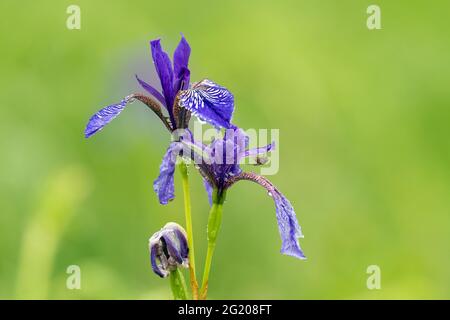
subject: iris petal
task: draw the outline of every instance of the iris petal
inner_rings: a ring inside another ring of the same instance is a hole
[[[93,135],[99,131],[121,113],[121,112],[125,107],[129,101],[127,97],[118,104],[110,105],[100,110],[92,116],[89,120],[84,132],[86,139]]]
[[[165,100],[170,114],[173,105],[174,97],[174,92],[173,88],[174,78],[172,67],[172,64],[169,57],[166,52],[164,52],[158,39],[150,42],[152,54],[153,61],[155,65],[156,70],[160,79],[162,89]]]
[[[178,239],[180,247],[180,252],[181,256],[183,259],[183,264],[185,264],[185,265],[189,263],[188,256],[189,250],[188,248],[187,237],[184,230],[183,231],[179,229],[175,229],[174,231]]]
[[[165,100],[163,96],[159,91],[141,79],[136,75],[135,76],[138,82],[146,91],[157,99],[162,105],[167,107],[166,104]]]
[[[183,259],[181,255],[181,252],[175,241],[175,235],[173,231],[171,231],[163,233],[162,237],[164,240],[170,255],[178,264],[182,264],[183,263]]]
[[[289,200],[277,190],[275,190],[272,196],[274,200],[276,208],[276,213],[279,230],[280,235],[282,240],[282,244],[281,253],[295,257],[301,259],[307,259],[300,247],[298,240],[298,238],[303,237],[300,227],[297,220],[295,212]]]
[[[183,35],[177,47],[174,52],[173,59],[173,68],[175,80],[174,88],[175,92],[179,90],[184,90],[188,88],[190,80],[189,73],[188,64],[191,51],[190,47]],[[183,84],[183,87],[180,85]]]
[[[172,222],[168,222],[164,227],[164,229],[170,229],[171,233],[174,237],[173,239],[176,243],[178,250],[179,248],[179,253],[183,261],[182,262],[182,266],[183,264],[186,268],[188,266],[189,262],[188,258],[188,254],[189,248],[188,250],[187,236],[186,232],[179,224]]]
[[[273,143],[267,145],[263,147],[253,148],[245,151],[244,157],[252,157],[267,153],[275,149],[275,142],[271,142]]]
[[[189,110],[189,111],[200,119],[207,122],[216,127],[231,128],[232,126],[230,123],[234,109],[234,98],[231,92],[225,88],[209,80],[206,79],[198,83],[188,90],[181,91],[179,98],[179,105]]]
[[[157,179],[154,181],[153,186],[154,190],[158,196],[160,203],[165,205],[174,198],[174,175],[176,160],[177,155],[179,154],[182,148],[181,143],[172,143],[167,150],[160,167],[160,173]]]
[[[154,272],[159,276],[163,278],[168,276],[168,272],[164,270],[161,268],[161,264],[159,263],[158,262],[157,250],[158,250],[156,245],[154,245],[150,247],[150,255],[151,265]]]
[[[289,200],[266,178],[253,173],[244,172],[232,179],[226,187],[227,188],[238,181],[243,180],[248,180],[257,183],[265,188],[274,201],[276,209],[276,215],[280,237],[281,237],[282,243],[281,253],[301,259],[307,259],[299,245],[298,239],[303,237],[300,227],[297,220],[295,212]]]

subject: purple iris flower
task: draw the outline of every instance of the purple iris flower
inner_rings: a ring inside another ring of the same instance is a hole
[[[264,147],[249,149],[249,139],[242,129],[235,127],[234,128],[226,130],[223,138],[215,139],[208,145],[204,145],[194,140],[191,133],[188,130],[182,137],[181,141],[173,142],[170,147],[172,154],[180,154],[190,157],[195,163],[203,177],[206,190],[211,204],[213,200],[213,189],[217,192],[216,196],[220,197],[228,189],[237,182],[243,180],[253,181],[266,189],[270,197],[274,200],[279,231],[282,242],[281,253],[301,259],[306,258],[299,244],[298,239],[303,237],[295,212],[289,200],[265,177],[249,172],[243,172],[240,166],[242,160],[249,157],[257,158],[256,165],[265,163],[264,154],[271,151],[274,147],[273,143]]]
[[[85,137],[88,138],[99,131],[121,113],[127,105],[137,100],[142,102],[155,112],[170,132],[178,129],[187,127],[191,114],[212,125],[219,128],[231,128],[230,122],[234,108],[234,96],[224,87],[219,85],[208,79],[203,80],[190,86],[190,72],[188,65],[191,49],[183,35],[173,55],[173,64],[168,54],[163,50],[159,39],[150,42],[152,57],[161,85],[162,93],[152,86],[136,76],[137,81],[149,95],[139,94],[132,94],[126,97],[119,103],[108,106],[100,110],[90,118],[85,130]]]
[[[232,128],[231,120],[234,109],[234,98],[231,92],[210,80],[205,79],[190,86],[190,72],[188,65],[191,49],[183,35],[173,55],[173,65],[167,53],[163,50],[159,39],[150,42],[152,57],[161,85],[162,93],[152,86],[136,76],[137,81],[148,94],[135,93],[126,97],[119,103],[107,106],[93,115],[89,120],[84,133],[87,139],[99,131],[121,113],[126,106],[137,100],[143,103],[157,115],[170,132],[174,132],[178,129],[187,128],[190,119],[192,114],[217,128]],[[175,162],[178,152],[171,146],[167,150],[160,168],[160,176],[154,182],[153,186],[161,204],[166,204],[174,198],[173,175],[175,168]]]
[[[169,222],[162,229],[154,234],[149,240],[149,245],[151,265],[154,272],[161,277],[167,277],[171,271],[173,271],[179,266],[185,268],[189,267],[187,238],[185,230],[181,226],[173,222]]]

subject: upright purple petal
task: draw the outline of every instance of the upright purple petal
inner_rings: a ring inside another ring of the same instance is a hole
[[[91,117],[88,122],[84,132],[86,138],[88,138],[99,131],[121,113],[121,112],[125,107],[129,101],[127,97],[118,104],[114,104],[106,107],[100,110]]]
[[[174,198],[174,174],[177,155],[179,154],[182,149],[182,144],[175,142],[169,146],[163,159],[160,168],[160,173],[157,179],[154,181],[153,186],[154,190],[158,196],[160,203],[165,205]]]
[[[174,77],[173,73],[172,64],[169,57],[166,52],[164,52],[158,39],[150,42],[152,54],[153,61],[160,80],[163,93],[170,115],[172,110],[175,94],[173,89],[174,81]]]
[[[189,110],[189,111],[200,119],[207,122],[216,127],[231,128],[232,126],[230,123],[234,109],[234,97],[230,91],[223,87],[209,80],[206,79],[195,84],[192,88],[181,92],[180,97],[179,105]]]
[[[189,88],[190,80],[190,70],[186,67],[182,67],[179,72],[179,73],[175,75],[174,88],[175,95],[180,90],[185,90]]]
[[[191,51],[190,47],[183,35],[177,47],[174,52],[173,61],[173,69],[174,73],[175,81],[174,87],[175,93],[179,90],[184,90],[188,88],[190,80],[189,75],[190,73],[188,68],[188,64]],[[181,88],[181,83],[183,85]]]
[[[145,90],[159,101],[162,105],[167,107],[166,104],[165,100],[163,96],[159,91],[141,79],[136,75],[135,76],[138,82]]]

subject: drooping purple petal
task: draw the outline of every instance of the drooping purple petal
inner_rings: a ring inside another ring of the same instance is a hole
[[[118,104],[114,104],[106,107],[100,110],[92,116],[89,120],[84,132],[86,139],[93,135],[99,131],[121,113],[121,112],[125,107],[129,101],[127,97]]]
[[[298,238],[303,237],[300,226],[299,226],[294,209],[288,199],[266,178],[253,173],[244,172],[230,180],[226,186],[228,188],[239,180],[248,180],[257,183],[265,188],[274,201],[276,209],[276,215],[280,237],[281,237],[282,243],[281,253],[301,259],[307,259],[300,247],[298,240]]]
[[[174,87],[175,93],[179,90],[184,90],[189,87],[190,77],[189,78],[190,73],[188,68],[188,64],[191,51],[190,47],[183,35],[177,47],[174,52],[173,59],[173,69],[174,73],[175,81]]]
[[[210,206],[212,206],[212,196],[213,188],[209,182],[205,179],[203,179],[204,186],[207,193]]]
[[[229,128],[233,126],[230,123],[234,109],[234,98],[231,92],[225,88],[207,79],[195,84],[192,88],[181,92],[180,97],[179,105],[189,110],[189,111],[200,119],[207,122],[216,127]]]
[[[159,101],[162,105],[167,107],[166,104],[165,100],[162,94],[156,89],[141,79],[136,75],[135,76],[138,82],[145,90]]]
[[[160,80],[163,93],[169,113],[171,115],[174,99],[175,93],[173,89],[174,79],[172,64],[169,57],[166,52],[164,52],[161,46],[159,38],[150,42],[152,54],[153,61]]]
[[[157,179],[154,181],[153,186],[154,190],[158,196],[159,200],[161,204],[165,205],[174,198],[174,175],[176,160],[177,156],[182,148],[182,144],[174,142],[169,146],[163,159],[160,168],[160,173]]]
[[[280,235],[282,240],[282,244],[281,253],[295,257],[301,259],[307,259],[300,247],[298,240],[298,238],[303,237],[300,227],[297,220],[295,212],[291,204],[287,198],[277,190],[275,189],[272,196],[274,200],[276,208],[276,213],[279,230]]]

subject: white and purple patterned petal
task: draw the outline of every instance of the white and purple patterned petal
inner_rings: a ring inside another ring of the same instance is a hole
[[[182,149],[182,144],[178,142],[173,142],[175,143],[171,143],[164,156],[162,162],[160,166],[160,173],[157,179],[154,181],[153,186],[154,190],[158,196],[159,200],[161,204],[165,205],[174,198],[174,173],[175,169],[176,161],[178,155]]]
[[[216,127],[229,128],[233,126],[230,123],[234,109],[234,98],[231,92],[225,88],[207,79],[206,79],[198,83],[194,84],[192,88],[188,90],[181,91],[179,98],[179,105],[189,110],[189,111],[200,119],[207,122]]]
[[[110,105],[100,110],[92,116],[89,120],[84,132],[86,138],[90,137],[99,131],[121,113],[121,112],[130,101],[127,97],[118,104]]]

